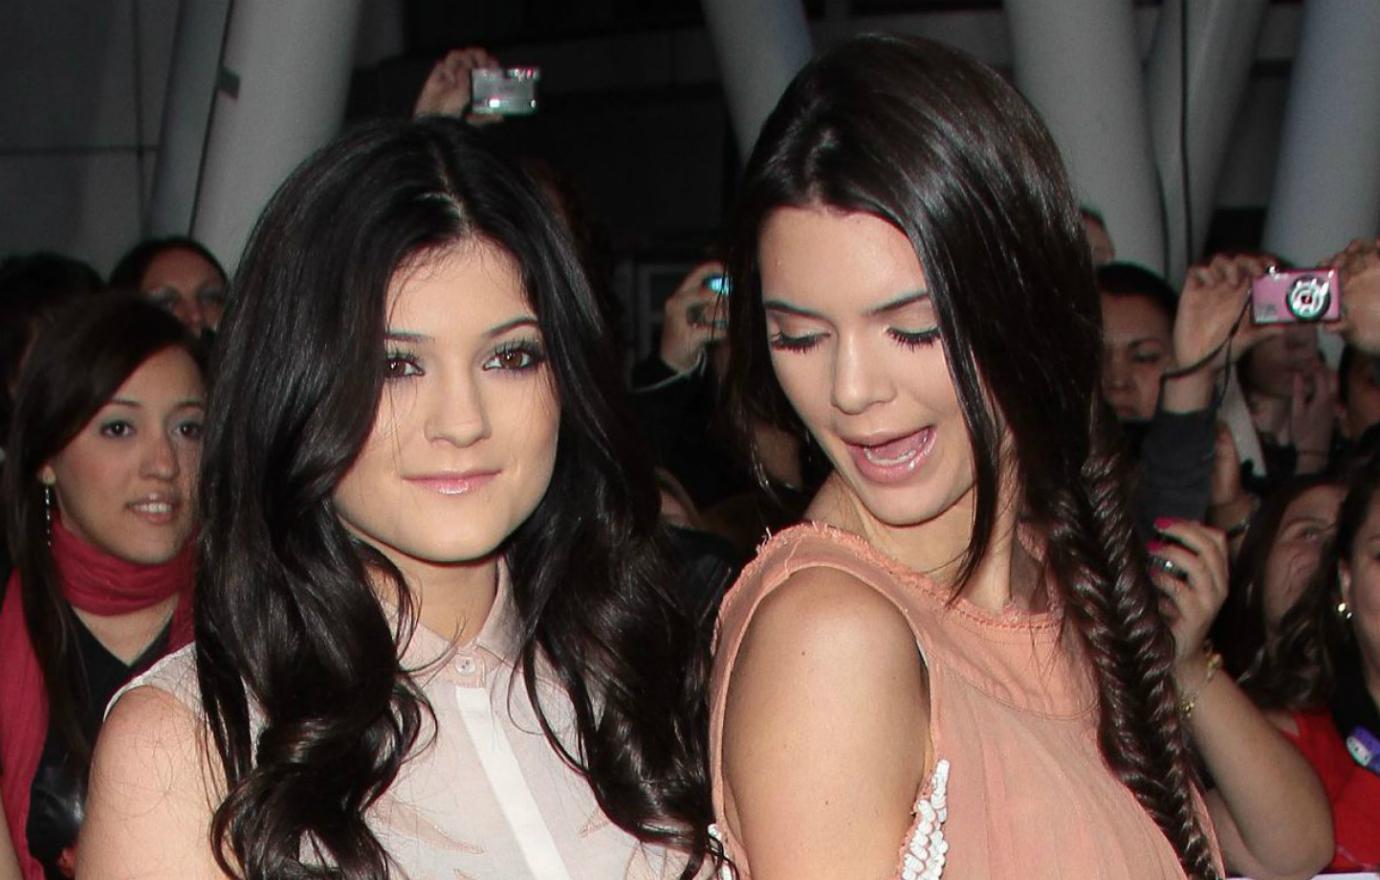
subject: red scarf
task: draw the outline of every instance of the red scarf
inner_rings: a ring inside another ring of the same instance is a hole
[[[7,583],[0,611],[0,799],[24,880],[43,880],[43,868],[28,852],[27,825],[32,784],[48,733],[48,712],[43,678],[25,624],[20,573],[14,570]],[[75,608],[95,615],[112,616],[140,611],[180,593],[171,624],[167,650],[173,651],[192,641],[192,592],[196,542],[191,541],[170,561],[152,566],[121,560],[84,542],[55,520],[52,527],[52,552],[57,576],[65,599]]]

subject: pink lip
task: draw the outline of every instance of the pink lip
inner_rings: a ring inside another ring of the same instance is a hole
[[[475,491],[488,483],[497,475],[498,471],[474,471],[462,473],[447,473],[429,474],[405,477],[408,482],[427,490],[444,496],[459,496]]]
[[[933,449],[936,430],[931,426],[905,435],[888,437],[860,438],[859,442],[845,440],[849,452],[860,475],[871,483],[892,484],[905,481],[918,471]]]

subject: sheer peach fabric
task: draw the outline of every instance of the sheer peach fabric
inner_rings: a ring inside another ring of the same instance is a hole
[[[847,572],[889,599],[909,621],[929,674],[932,748],[926,780],[939,760],[948,760],[945,878],[1076,878],[1080,880],[1185,877],[1171,846],[1132,794],[1107,768],[1096,744],[1096,694],[1087,665],[1071,631],[1062,630],[1058,612],[1034,614],[1011,610],[995,616],[949,594],[932,581],[885,557],[860,537],[822,525],[803,525],[781,532],[768,541],[728,594],[720,613],[711,696],[710,754],[717,826],[742,877],[750,876],[750,859],[724,821],[734,797],[722,770],[722,736],[728,685],[740,645],[757,605],[796,571],[819,566]],[[927,732],[915,731],[918,749]]]

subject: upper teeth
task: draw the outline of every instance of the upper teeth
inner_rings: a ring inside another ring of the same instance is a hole
[[[138,511],[156,514],[165,514],[172,512],[172,504],[168,502],[156,501],[134,503],[133,507]]]

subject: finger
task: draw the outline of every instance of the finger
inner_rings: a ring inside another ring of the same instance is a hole
[[[1199,554],[1172,542],[1152,542],[1152,555],[1157,558],[1163,574],[1171,578],[1171,586],[1181,610],[1187,610],[1188,594],[1199,595],[1194,604],[1207,607],[1217,592],[1215,573]],[[1174,579],[1176,572],[1180,577]]]
[[[1191,581],[1195,575],[1200,579],[1192,582],[1195,587],[1206,590],[1214,599],[1219,596],[1224,597],[1228,581],[1228,547],[1225,534],[1219,530],[1194,523],[1178,522],[1162,529],[1157,523],[1157,530],[1174,540],[1162,542],[1163,546],[1155,551],[1155,555],[1166,558],[1189,573]]]

